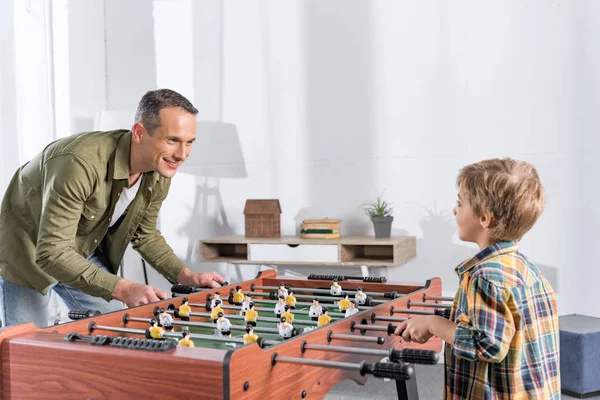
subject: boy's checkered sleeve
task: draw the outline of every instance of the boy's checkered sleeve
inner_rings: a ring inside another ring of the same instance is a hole
[[[458,325],[455,335],[454,350],[455,356],[470,360],[478,360],[495,363],[501,362],[507,355],[515,330],[513,315],[508,304],[510,293],[483,278],[474,277],[469,284],[467,296],[468,306],[468,316],[464,314],[459,315],[456,321]]]

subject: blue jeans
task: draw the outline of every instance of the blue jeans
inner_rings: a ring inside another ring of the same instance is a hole
[[[51,290],[45,295],[33,289],[20,286],[0,278],[0,294],[2,327],[32,322],[39,327],[46,327],[54,324],[53,309],[54,305],[50,302],[51,296]],[[69,310],[79,308],[99,310],[102,314],[123,309],[125,307],[122,302],[114,300],[108,302],[103,299],[89,295],[81,291],[58,282],[49,288],[64,301]],[[87,258],[99,268],[108,271],[106,258],[101,252],[97,251]]]

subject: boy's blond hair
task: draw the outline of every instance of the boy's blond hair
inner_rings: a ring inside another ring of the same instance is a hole
[[[457,187],[461,188],[476,215],[481,216],[486,212],[490,212],[492,217],[491,236],[493,240],[519,241],[533,226],[543,211],[546,200],[546,194],[536,170],[532,165],[526,162],[506,158],[502,159],[489,159],[462,167],[457,178]]]

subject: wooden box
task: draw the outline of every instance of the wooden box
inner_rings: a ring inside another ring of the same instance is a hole
[[[281,209],[279,200],[275,199],[263,199],[259,200],[247,200],[244,208],[245,222],[245,237],[281,237],[280,220]]]

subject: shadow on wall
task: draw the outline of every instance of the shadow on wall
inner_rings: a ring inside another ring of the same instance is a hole
[[[186,255],[184,262],[194,270],[219,270],[223,265],[219,263],[201,263],[199,252],[199,239],[234,234],[234,229],[230,224],[221,194],[220,185],[220,179],[242,179],[247,177],[244,158],[239,140],[237,128],[234,124],[209,121],[197,121],[197,136],[193,151],[181,167],[181,172],[193,175],[195,182],[194,202],[188,211],[190,216],[185,224],[177,232],[188,240]]]

